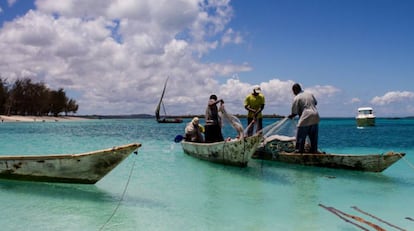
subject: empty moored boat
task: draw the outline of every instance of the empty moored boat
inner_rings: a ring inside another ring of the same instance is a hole
[[[78,154],[35,155],[20,155],[0,156],[0,178],[8,179],[32,181],[70,183],[93,184],[101,179],[125,159],[133,152],[137,150],[142,145],[138,143],[134,143],[107,149]]]

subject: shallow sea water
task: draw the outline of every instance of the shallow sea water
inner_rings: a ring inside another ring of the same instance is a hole
[[[339,153],[384,153],[388,151],[399,151],[407,153],[406,157],[381,173],[371,173],[301,166],[257,160],[251,160],[246,168],[217,165],[185,155],[179,143],[174,143],[174,137],[183,132],[186,122],[181,124],[159,124],[150,119],[96,120],[69,122],[48,122],[0,123],[0,155],[80,153],[135,142],[143,144],[136,155],[132,155],[95,185],[41,183],[0,180],[1,230],[164,230],[172,231],[179,230],[255,230],[259,231],[276,230],[336,230],[340,231],[361,230],[320,206],[325,205],[362,218],[378,225],[387,230],[397,230],[351,207],[354,206],[392,224],[407,230],[414,230],[414,222],[405,218],[414,218],[414,139],[414,119],[378,119],[376,127],[357,129],[354,119],[324,119],[320,122],[319,148],[325,151]],[[233,136],[229,126],[224,129],[225,136]],[[271,124],[276,119],[266,119],[265,124]]]

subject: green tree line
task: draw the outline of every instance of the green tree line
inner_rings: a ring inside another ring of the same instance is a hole
[[[33,83],[31,79],[27,78],[23,79],[18,79],[12,84],[8,82],[0,77],[0,114],[7,115],[39,116],[50,116],[48,115],[59,116],[62,112],[66,115],[69,113],[76,113],[78,109],[78,106],[75,100],[68,98],[63,88],[59,88],[58,90],[52,90],[46,87],[44,83]]]

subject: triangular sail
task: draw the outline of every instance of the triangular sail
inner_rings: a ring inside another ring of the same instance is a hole
[[[167,82],[169,78],[168,76],[165,82],[163,90],[158,104],[155,111],[155,115],[157,120],[161,119],[160,118],[160,110],[162,103],[163,98],[166,90]]]

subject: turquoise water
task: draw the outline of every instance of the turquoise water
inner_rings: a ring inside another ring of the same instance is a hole
[[[354,119],[323,119],[320,124],[320,148],[327,152],[346,153],[383,153],[390,150],[406,152],[407,156],[382,173],[370,173],[290,165],[251,159],[247,168],[241,168],[219,165],[199,160],[184,154],[179,143],[172,142],[175,136],[183,132],[185,124],[159,124],[150,119],[126,119],[122,120],[93,120],[74,122],[0,123],[0,155],[79,153],[134,142],[143,143],[137,155],[132,155],[95,185],[86,185],[24,182],[0,180],[1,230],[166,230],[170,231],[183,230],[247,230],[251,231],[284,230],[334,230],[346,231],[361,230],[318,205],[320,204],[332,207],[375,223],[389,231],[394,229],[351,208],[355,206],[388,222],[408,230],[414,230],[414,222],[404,218],[414,216],[414,137],[414,120],[404,119],[377,119],[377,127],[357,129]],[[225,136],[234,135],[227,126]],[[276,121],[266,119],[265,124]],[[129,177],[130,181],[124,193]]]

